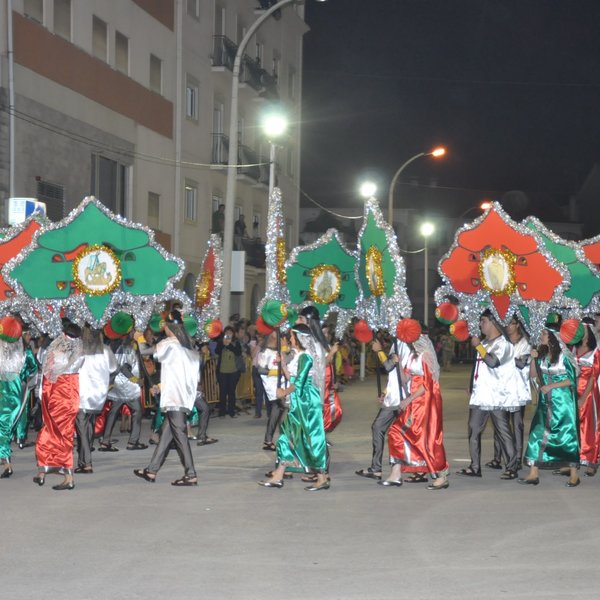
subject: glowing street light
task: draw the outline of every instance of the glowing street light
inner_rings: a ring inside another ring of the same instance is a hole
[[[377,190],[377,186],[374,182],[370,181],[365,181],[360,185],[359,192],[363,198],[368,199],[375,196]]]
[[[269,181],[269,191],[268,198],[270,199],[275,183],[275,168],[276,164],[275,160],[276,150],[276,146],[275,141],[286,133],[288,126],[288,120],[283,112],[276,111],[272,111],[264,114],[261,120],[261,125],[262,129],[270,143],[270,158]]]
[[[395,186],[400,175],[406,167],[414,161],[425,156],[431,156],[435,158],[443,157],[446,153],[446,149],[443,147],[437,147],[428,152],[420,152],[409,159],[397,170],[392,179],[390,186],[388,197],[388,222],[393,228],[393,206]]]

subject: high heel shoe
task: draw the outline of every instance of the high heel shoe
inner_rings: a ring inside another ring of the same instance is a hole
[[[433,484],[428,485],[426,489],[431,490],[436,490],[447,489],[449,486],[449,481],[447,480],[442,484],[437,486]]]
[[[283,480],[273,480],[271,481],[260,481],[259,480],[258,485],[265,487],[272,488],[279,488],[277,489],[283,488],[284,484]]]
[[[70,490],[74,489],[75,486],[73,481],[69,481],[63,481],[62,483],[52,486],[52,489],[55,490],[59,491],[66,490]]]
[[[40,486],[43,486],[45,482],[45,477],[43,476],[34,476],[33,478],[33,482]]]
[[[9,465],[0,475],[0,479],[7,478],[11,477],[11,476],[13,473],[13,471],[11,467]]]

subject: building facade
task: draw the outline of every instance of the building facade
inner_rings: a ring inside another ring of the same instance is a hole
[[[87,195],[93,194],[115,212],[155,229],[158,241],[185,260],[187,271],[182,283],[191,292],[211,231],[211,216],[225,197],[233,58],[247,29],[261,13],[253,2],[236,0],[3,0],[0,12],[0,197],[34,197],[46,202],[50,219],[60,220]],[[232,298],[232,310],[249,317],[264,291],[264,242],[266,230],[269,165],[269,146],[258,124],[262,113],[277,102],[287,112],[292,126],[278,153],[278,185],[282,188],[289,243],[295,245],[297,238],[303,33],[307,32],[302,6],[292,6],[265,22],[248,45],[242,64],[238,133],[239,143],[236,218],[243,213],[248,230],[240,248],[247,250],[244,291]]]

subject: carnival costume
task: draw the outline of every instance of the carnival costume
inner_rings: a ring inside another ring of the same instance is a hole
[[[448,467],[443,441],[442,398],[439,383],[439,367],[433,346],[427,336],[421,335],[414,345],[415,351],[405,353],[402,364],[405,377],[408,381],[409,395],[414,394],[422,385],[425,392],[413,399],[399,415],[389,431],[388,440],[391,464],[402,464],[401,471],[417,473],[429,472],[434,477],[447,475]]]
[[[594,469],[598,468],[600,435],[599,426],[600,400],[600,392],[598,382],[598,378],[600,374],[600,350],[596,348],[581,356],[576,356],[577,363],[580,371],[577,383],[577,395],[579,399],[584,393],[591,379],[592,383],[591,391],[584,399],[579,409],[580,427],[580,463]]]
[[[540,390],[536,411],[532,419],[528,445],[525,456],[526,465],[542,468],[573,467],[579,466],[579,435],[576,390],[576,369],[572,356],[563,349],[556,363],[551,364],[547,358],[538,361],[543,381],[539,382],[540,386],[551,383],[558,383],[568,380],[570,385],[566,387],[555,388],[545,395]]]
[[[300,344],[306,349],[295,354],[288,366],[290,382],[295,388],[289,395],[289,411],[280,428],[281,432],[276,445],[277,453],[277,464],[286,464],[286,470],[325,473],[327,468],[327,453],[320,388],[315,379],[313,355],[316,351],[315,343],[311,335],[295,332]]]
[[[285,414],[286,405],[282,399],[278,399],[276,394],[278,385],[278,353],[276,349],[267,347],[259,352],[257,358],[257,370],[262,380],[263,387],[267,400],[270,404],[271,408],[267,423],[263,445],[263,449],[270,450],[275,450],[275,446],[273,443],[273,438]]]
[[[73,475],[73,444],[75,429],[75,421],[79,408],[79,371],[84,361],[81,339],[69,337],[64,332],[52,342],[44,355],[42,367],[43,378],[42,383],[42,400],[43,426],[38,435],[36,443],[36,454],[39,472]]]
[[[336,384],[335,366],[332,362],[326,365],[325,374],[325,383],[324,392],[323,411],[324,425],[326,433],[332,432],[342,420],[342,407]]]

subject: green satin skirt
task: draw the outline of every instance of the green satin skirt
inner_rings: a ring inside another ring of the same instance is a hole
[[[577,400],[572,386],[552,389],[550,394],[546,395],[540,394],[536,411],[532,420],[528,444],[525,456],[525,463],[530,466],[536,466],[540,468],[553,468],[573,466],[579,466],[579,432]],[[568,379],[565,376],[554,376],[551,381],[556,382]]]
[[[277,442],[277,463],[286,465],[287,471],[325,472],[327,467],[327,453],[325,433],[323,421],[323,409],[319,391],[309,378],[304,387],[302,394],[294,392],[290,395],[290,405],[288,413],[280,428],[280,435]]]
[[[21,403],[22,383],[18,377],[11,381],[0,381],[0,461],[5,462],[10,459],[11,453],[11,432],[20,408]]]

